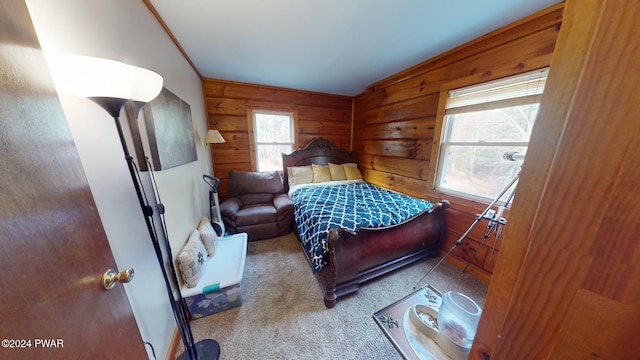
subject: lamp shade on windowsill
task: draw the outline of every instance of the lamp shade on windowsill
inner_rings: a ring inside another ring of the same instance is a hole
[[[206,144],[214,143],[225,143],[225,139],[222,136],[218,130],[208,130],[208,131],[204,140]]]
[[[132,99],[139,106],[152,100],[160,93],[163,85],[163,78],[153,71],[112,60],[87,56],[73,55],[47,54],[46,58],[55,84],[57,88],[75,95],[91,99],[110,112],[112,116],[116,116],[115,111],[119,112],[123,104]]]

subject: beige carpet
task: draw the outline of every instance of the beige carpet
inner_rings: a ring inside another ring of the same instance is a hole
[[[322,293],[294,233],[286,236],[249,243],[242,290],[243,302],[242,306],[191,321],[195,341],[208,338],[218,341],[221,346],[221,359],[397,359],[401,357],[372,318],[372,314],[414,291],[414,286],[438,259],[429,259],[404,268],[362,285],[359,292],[339,300],[333,309],[325,308]],[[429,284],[442,292],[453,290],[460,291],[482,305],[488,286],[445,261],[419,285]],[[182,353],[184,347],[180,343],[177,354]]]

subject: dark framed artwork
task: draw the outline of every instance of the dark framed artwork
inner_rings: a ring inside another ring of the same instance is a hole
[[[153,100],[143,107],[143,111],[153,166],[154,170],[163,170],[191,162],[196,161],[197,157],[190,105],[164,87],[158,97]]]

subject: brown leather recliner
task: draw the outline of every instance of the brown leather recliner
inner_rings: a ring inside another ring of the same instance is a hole
[[[294,216],[292,200],[284,192],[282,175],[280,171],[262,172],[242,172],[233,170],[229,172],[227,199],[220,206],[221,215],[226,229],[229,233],[247,233],[249,241],[285,235],[290,231]]]

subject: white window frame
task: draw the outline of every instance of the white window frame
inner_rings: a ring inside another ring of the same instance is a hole
[[[528,146],[528,140],[520,142],[482,141],[484,140],[462,142],[452,140],[449,123],[453,115],[499,109],[503,109],[515,106],[531,104],[539,104],[548,74],[548,68],[546,68],[488,82],[443,91],[441,95],[446,96],[446,101],[441,101],[442,112],[441,133],[439,145],[437,152],[437,165],[435,173],[434,186],[435,190],[467,199],[489,202],[493,200],[497,194],[492,197],[480,191],[474,193],[450,186],[445,185],[443,179],[444,168],[449,165],[447,155],[453,147],[464,148],[488,148],[493,147],[505,149],[501,153],[513,151],[525,154]],[[503,189],[508,183],[519,171],[520,162],[512,164],[511,174],[505,174],[504,184],[499,184]],[[500,157],[495,161],[507,161]],[[501,199],[506,200],[506,196]]]
[[[295,111],[280,111],[259,109],[257,108],[251,110],[251,124],[253,136],[252,137],[252,164],[253,171],[268,171],[272,169],[260,169],[259,148],[262,146],[269,146],[278,145],[276,146],[289,145],[291,152],[295,147],[295,133],[296,115]],[[290,121],[289,132],[290,138],[288,142],[262,142],[258,141],[258,129],[256,125],[257,119],[257,115],[262,115],[260,114],[270,115],[288,116]]]

